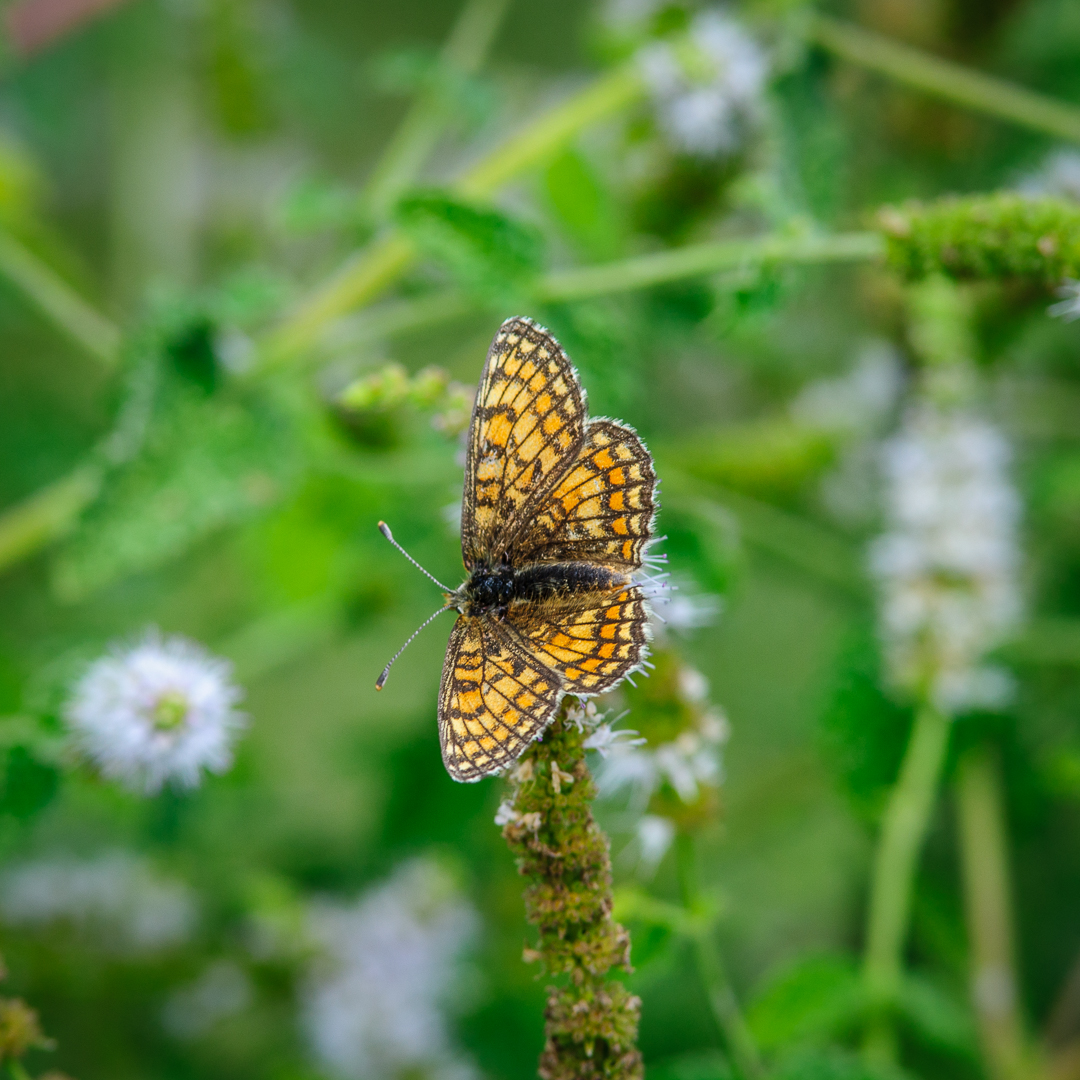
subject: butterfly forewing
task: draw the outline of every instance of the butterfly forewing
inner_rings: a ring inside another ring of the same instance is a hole
[[[558,706],[562,690],[560,678],[535,657],[514,635],[490,619],[460,616],[453,627],[444,664],[439,701],[440,738],[444,763],[451,776],[458,781],[476,781],[511,764],[549,723]]]
[[[516,538],[526,531],[533,515],[576,457],[584,439],[585,403],[574,369],[553,336],[527,319],[508,319],[495,337],[488,355],[473,411],[466,463],[462,518],[462,548],[466,567],[497,563],[512,549]]]

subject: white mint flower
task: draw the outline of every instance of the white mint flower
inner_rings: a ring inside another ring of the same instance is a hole
[[[1062,298],[1059,302],[1050,306],[1046,311],[1050,316],[1062,318],[1066,323],[1080,319],[1080,280],[1072,279],[1066,279],[1056,291],[1056,295]]]
[[[231,681],[231,666],[193,642],[179,636],[163,637],[152,630],[136,646],[118,647],[92,664],[76,685],[64,713],[79,746],[106,777],[117,779],[134,791],[152,795],[169,781],[188,788],[198,785],[203,769],[220,774],[232,764],[232,743],[246,719],[235,708],[242,694]]]
[[[644,744],[646,740],[638,736],[638,732],[627,729],[614,730],[610,724],[602,723],[595,730],[583,743],[584,748],[598,752],[605,759],[615,746],[638,746]]]
[[[636,837],[639,853],[639,865],[646,874],[653,874],[674,841],[676,829],[673,821],[661,816],[645,814],[637,822]]]
[[[790,410],[793,419],[809,427],[843,436],[856,436],[877,430],[895,407],[903,386],[902,360],[894,346],[884,341],[870,341],[861,349],[851,370],[839,376],[815,380],[807,384],[793,401]]]
[[[1011,453],[1005,439],[992,425],[970,414],[923,405],[910,412],[900,433],[885,448],[887,532],[876,540],[871,552],[871,569],[879,585],[881,630],[888,673],[893,684],[911,693],[925,693],[948,713],[1003,704],[1010,691],[1008,676],[982,663],[986,653],[1004,640],[1019,621],[1022,607],[1017,577],[1020,559],[1017,535],[1020,504],[1006,473]]]
[[[638,61],[653,95],[660,124],[676,149],[699,157],[712,157],[735,149],[744,128],[760,113],[763,86],[768,72],[767,60],[756,42],[736,21],[712,9],[698,14],[685,37],[676,43],[665,41],[652,43],[639,50]]]
[[[598,773],[597,781],[601,796],[610,796],[624,789],[631,790],[631,805],[643,809],[654,792],[665,782],[669,783],[683,801],[689,804],[695,801],[702,786],[717,786],[722,778],[718,751],[728,737],[728,726],[723,714],[710,710],[702,713],[694,727],[682,732],[674,741],[663,743],[653,748],[643,748],[644,740],[611,743],[608,747],[608,754]],[[692,689],[695,693],[701,690],[696,684]]]
[[[1018,186],[1020,191],[1026,194],[1059,196],[1080,201],[1080,153],[1073,150],[1059,150],[1050,154],[1038,170],[1022,179]]]
[[[180,882],[161,877],[146,861],[119,850],[88,859],[61,856],[41,859],[16,865],[0,876],[0,915],[8,925],[24,927],[45,926],[66,923],[74,927],[96,946],[121,955],[151,953],[183,943],[190,937],[196,922],[196,904],[191,890]]]
[[[474,1075],[470,1064],[453,1046],[446,1015],[447,1007],[460,993],[460,956],[478,930],[477,916],[439,865],[419,859],[400,868],[389,881],[368,891],[351,905],[325,903],[312,905],[308,919],[310,936],[320,949],[309,970],[303,991],[303,1021],[315,1053],[330,1074],[345,1080],[391,1080],[406,1075]]]

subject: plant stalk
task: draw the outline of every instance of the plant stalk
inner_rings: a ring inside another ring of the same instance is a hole
[[[71,529],[79,515],[95,498],[100,488],[101,480],[100,469],[95,465],[83,465],[0,514],[0,571],[17,562],[62,536]]]
[[[809,36],[812,41],[843,59],[960,106],[1070,142],[1080,143],[1080,109],[996,77],[981,73],[853,25],[821,15],[814,15],[809,23]]]
[[[112,370],[118,363],[121,337],[119,329],[88,304],[44,262],[7,233],[0,231],[0,273],[13,285],[72,342],[107,369]]]
[[[695,930],[692,937],[694,960],[713,1015],[737,1069],[738,1075],[746,1080],[762,1080],[765,1074],[759,1051],[748,1026],[728,976],[715,931],[715,925],[710,922]],[[696,861],[693,836],[680,830],[676,838],[676,856],[681,898],[684,907],[690,914],[703,907],[698,892]]]
[[[1018,1002],[1010,877],[1000,758],[994,748],[978,745],[967,751],[958,763],[956,793],[966,918],[970,955],[970,990],[987,1072],[995,1080],[1018,1080],[1030,1074],[1024,1029]]]
[[[891,1064],[896,1058],[895,1032],[890,1014],[901,992],[903,977],[903,955],[909,927],[911,900],[918,860],[932,816],[948,746],[950,730],[950,718],[926,702],[918,710],[899,775],[887,802],[874,861],[863,972],[864,984],[873,1013],[864,1046],[867,1059],[879,1064]]]

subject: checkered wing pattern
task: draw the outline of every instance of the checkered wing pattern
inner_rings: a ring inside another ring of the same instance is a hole
[[[577,456],[585,438],[585,401],[575,371],[554,337],[527,318],[512,318],[503,323],[489,351],[472,416],[466,464],[462,516],[462,544],[464,563],[470,570],[481,561],[490,565],[501,561],[531,524],[536,512]]]
[[[576,460],[541,507],[530,530],[518,546],[518,557],[524,562],[589,561],[625,570],[640,569],[644,550],[651,537],[655,510],[656,475],[650,454],[634,430],[609,420],[593,420],[587,425],[585,441]]]
[[[648,614],[643,596],[637,586],[629,585],[613,592],[574,594],[542,604],[511,605],[507,619],[523,640],[534,662],[558,674],[566,692],[585,696],[604,692],[638,668],[645,657],[648,638]]]
[[[513,763],[552,719],[561,698],[560,678],[540,662],[514,634],[490,619],[460,616],[451,631],[442,677],[438,711],[440,740],[445,767],[456,781],[472,782],[498,771]]]

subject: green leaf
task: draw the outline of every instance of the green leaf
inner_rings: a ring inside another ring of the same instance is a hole
[[[403,200],[396,209],[399,222],[426,254],[440,264],[466,289],[494,298],[512,295],[538,274],[543,265],[544,248],[542,235],[532,227],[517,221],[492,208],[465,203],[440,193],[433,192],[413,195]]]
[[[953,995],[921,975],[909,974],[905,979],[898,1004],[898,1012],[916,1037],[928,1046],[976,1061],[979,1053],[976,1030],[966,1001]]]
[[[801,960],[770,982],[749,1009],[747,1019],[752,1032],[762,1050],[768,1052],[798,1044],[826,1042],[843,1032],[853,1030],[860,1021],[865,1005],[859,972],[849,958],[830,955],[820,955]]]

